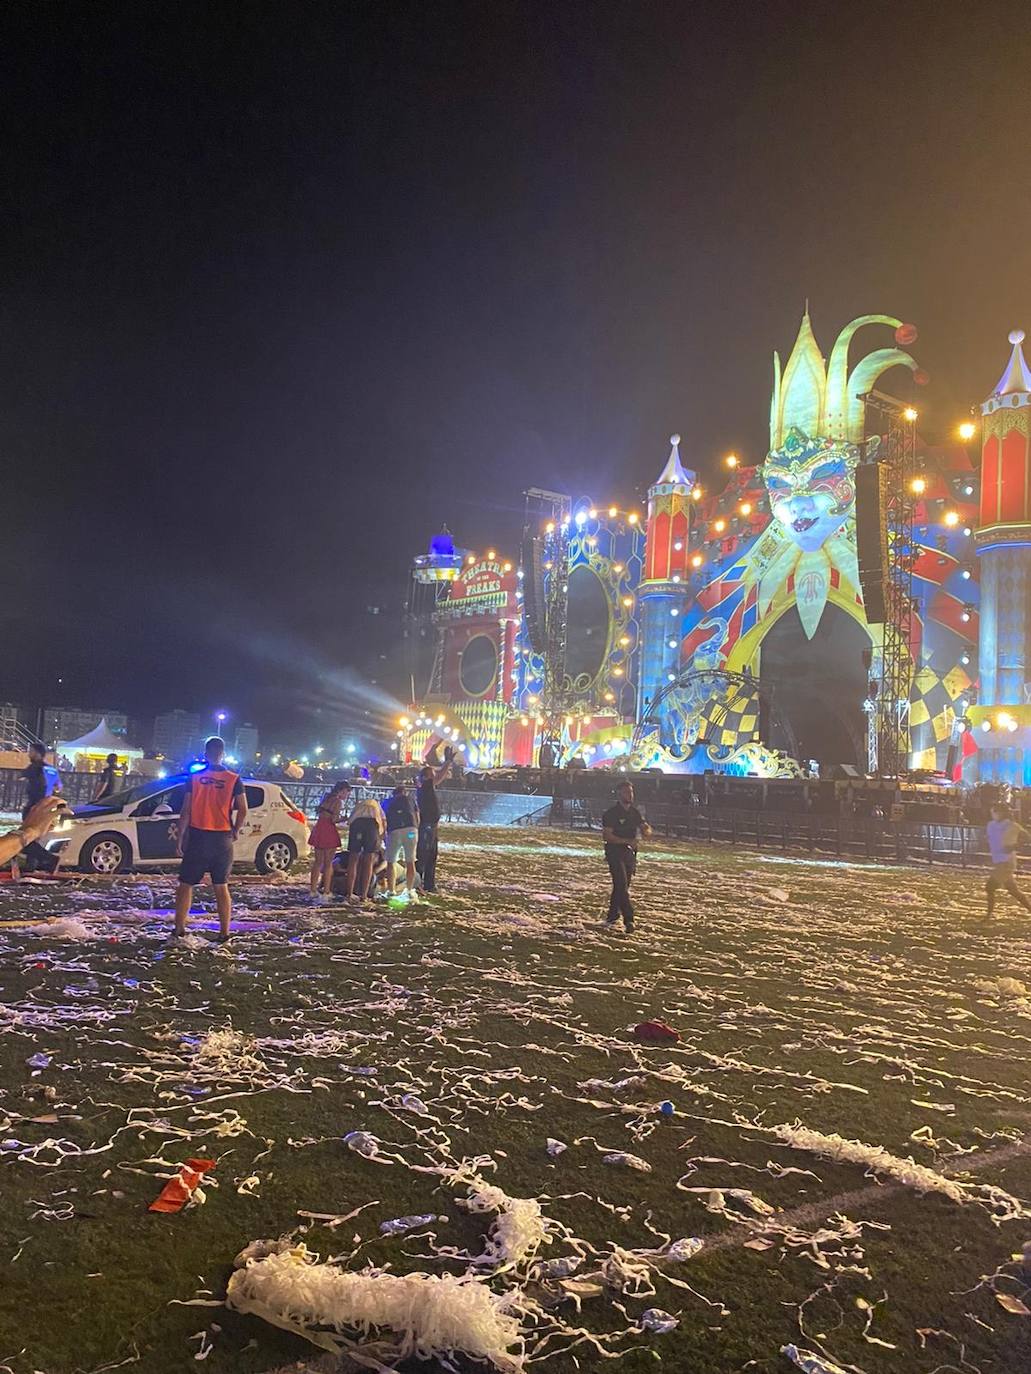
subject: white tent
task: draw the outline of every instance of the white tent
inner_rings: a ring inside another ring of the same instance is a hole
[[[102,718],[97,726],[76,740],[57,742],[57,755],[71,759],[76,769],[91,771],[91,765],[113,753],[117,756],[119,763],[130,764],[143,758],[143,750],[130,746],[124,738],[113,733],[107,723],[106,718]]]

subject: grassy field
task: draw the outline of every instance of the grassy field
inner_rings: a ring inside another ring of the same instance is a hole
[[[290,1235],[347,1267],[461,1274],[484,1249],[494,1216],[462,1209],[467,1190],[444,1171],[466,1159],[510,1197],[538,1199],[550,1242],[513,1269],[477,1271],[520,1304],[529,1344],[559,1374],[619,1356],[619,1371],[789,1371],[788,1342],[818,1353],[830,1370],[1000,1373],[1031,1369],[1030,1276],[1013,1257],[1030,1237],[1031,1155],[1031,925],[1009,908],[988,928],[977,876],[837,864],[656,844],[641,858],[638,934],[626,941],[600,929],[606,876],[595,844],[562,834],[457,828],[443,837],[439,899],[402,911],[310,908],[302,882],[237,881],[239,935],[227,948],[167,949],[168,876],[0,888],[0,1274],[0,1372],[58,1374],[109,1369],[208,1372],[339,1367],[301,1338],[221,1305],[236,1254],[252,1240]],[[902,1179],[786,1144],[771,1128],[793,1124],[883,1148],[965,1186],[957,1196],[916,1191],[931,1175]],[[172,1169],[194,1155],[215,1160],[202,1203],[170,1216],[147,1211]],[[635,1044],[634,1023],[657,1015],[680,1031],[677,1045]],[[81,920],[89,934],[69,939],[28,926],[61,914]],[[575,1293],[539,1266],[567,1255],[582,1260]],[[373,1162],[342,1143],[353,1130],[374,1135],[390,1163]],[[435,1218],[410,1235],[380,1236],[380,1223],[411,1213]],[[655,1333],[639,1321],[653,1307],[680,1319],[674,1330]],[[670,1258],[668,1242],[697,1236],[704,1243],[691,1259]],[[605,1158],[621,1152],[646,1161],[648,1172]]]

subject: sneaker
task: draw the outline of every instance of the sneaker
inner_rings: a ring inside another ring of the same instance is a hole
[[[613,929],[618,923],[620,918],[618,917],[604,917],[601,923],[604,928]]]
[[[629,936],[634,933],[635,927],[635,923],[633,919],[625,922],[625,934]]]

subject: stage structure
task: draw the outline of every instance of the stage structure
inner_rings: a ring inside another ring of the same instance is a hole
[[[976,745],[980,779],[1019,786],[1031,786],[1031,376],[1023,352],[1024,331],[1015,330],[1008,336],[1012,347],[1009,363],[991,395],[982,405],[982,476],[980,509],[976,539],[982,580],[980,705],[969,713],[974,728],[965,744]]]
[[[435,742],[458,741],[470,768],[540,762],[589,766],[792,775],[809,759],[893,776],[908,769],[975,778],[980,753],[991,776],[1031,775],[1031,687],[1023,676],[1031,641],[1031,581],[1030,378],[1017,340],[1007,373],[984,406],[984,469],[989,483],[978,518],[979,473],[970,440],[930,446],[921,437],[918,407],[879,387],[888,372],[902,397],[927,380],[909,350],[917,330],[890,315],[865,315],[843,328],[825,360],[806,311],[786,363],[775,352],[768,450],[760,462],[728,457],[720,484],[703,489],[676,433],[643,508],[536,490],[527,493],[526,524],[518,558],[434,546],[414,564],[406,632],[424,647],[399,745],[401,755],[416,760]],[[984,573],[992,666],[978,707],[979,561]],[[870,352],[857,349],[857,335],[882,335]]]

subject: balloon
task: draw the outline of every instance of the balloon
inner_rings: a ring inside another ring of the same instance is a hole
[[[915,325],[908,323],[902,323],[895,331],[895,340],[898,345],[903,346],[907,346],[915,342],[918,337],[918,331]]]

